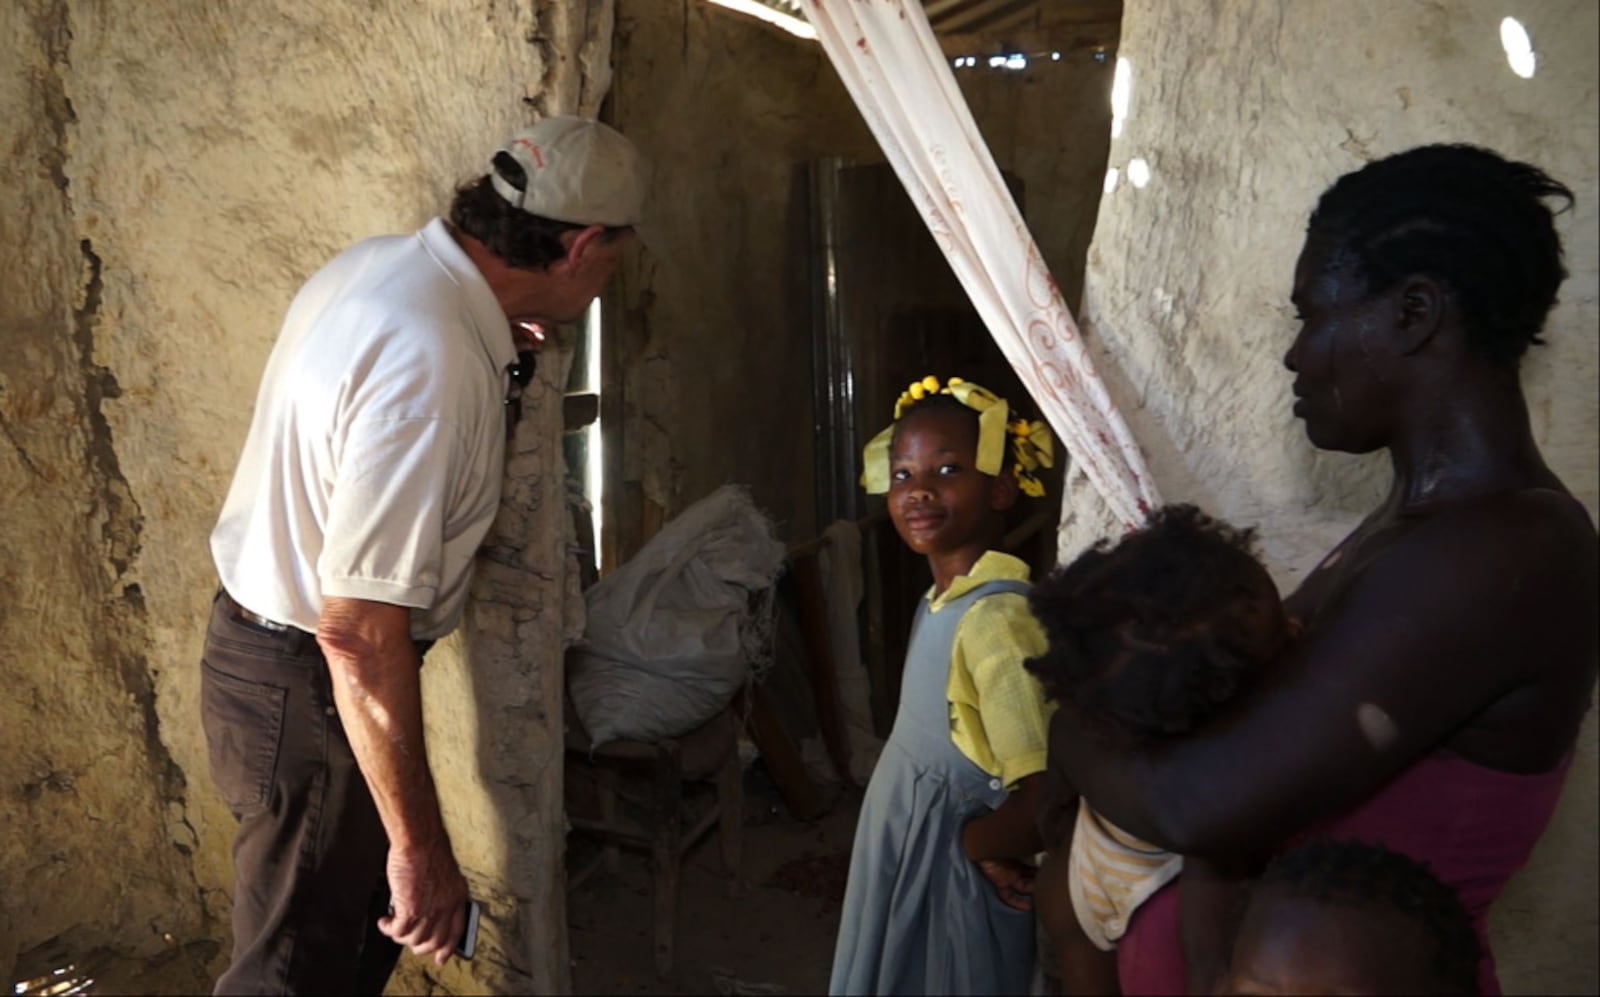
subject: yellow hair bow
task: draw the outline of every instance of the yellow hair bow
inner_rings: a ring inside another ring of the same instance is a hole
[[[905,411],[923,399],[938,394],[948,394],[979,414],[979,436],[975,464],[980,473],[999,475],[1002,466],[1007,435],[1011,435],[1018,483],[1023,492],[1032,497],[1042,496],[1045,488],[1035,472],[1054,464],[1053,438],[1046,423],[1021,419],[1009,421],[1009,404],[983,387],[954,376],[942,386],[936,377],[930,375],[912,383],[896,402],[893,422],[870,440],[863,450],[863,469],[859,482],[869,494],[885,494],[890,488],[890,447],[895,427]]]
[[[1045,492],[1044,483],[1036,472],[1054,465],[1053,435],[1047,425],[1041,421],[1031,421],[1019,418],[1011,423],[1009,428],[1012,438],[1016,474],[1020,489],[1029,496],[1035,498],[1042,497]]]

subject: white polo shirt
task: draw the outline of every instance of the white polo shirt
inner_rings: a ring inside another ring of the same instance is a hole
[[[373,238],[346,250],[315,274],[295,297],[265,369],[245,446],[210,545],[222,585],[241,605],[265,617],[315,633],[325,596],[361,598],[410,607],[412,637],[437,640],[455,627],[465,602],[474,557],[499,507],[505,448],[504,400],[515,349],[507,318],[474,264],[437,217],[414,235]]]

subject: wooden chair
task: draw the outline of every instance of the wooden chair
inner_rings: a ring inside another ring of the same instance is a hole
[[[568,820],[573,830],[596,837],[602,844],[602,853],[579,870],[569,870],[568,889],[574,888],[602,865],[614,874],[618,871],[621,847],[639,849],[650,855],[654,900],[654,963],[659,977],[669,976],[673,966],[678,888],[685,854],[714,826],[718,826],[721,859],[729,879],[729,896],[743,893],[739,876],[742,820],[742,769],[737,750],[738,719],[733,705],[702,726],[679,737],[655,743],[615,741],[594,749],[569,705],[565,746],[569,775],[592,777],[597,791],[599,815],[580,815],[569,811]],[[686,784],[706,781],[715,785],[714,801],[696,809],[685,793]]]

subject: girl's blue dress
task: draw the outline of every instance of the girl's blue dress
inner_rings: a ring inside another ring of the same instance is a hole
[[[960,828],[966,820],[998,808],[1007,795],[1001,781],[976,766],[953,744],[946,691],[956,628],[962,616],[978,599],[1003,592],[1027,593],[1027,583],[995,580],[978,586],[931,614],[925,597],[913,623],[895,724],[870,780],[859,817],[829,989],[830,994],[1027,994],[1034,964],[1034,922],[1032,914],[1007,907],[960,847]]]

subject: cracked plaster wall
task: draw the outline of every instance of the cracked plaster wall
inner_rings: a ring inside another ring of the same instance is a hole
[[[638,523],[641,498],[674,514],[729,480],[747,484],[787,539],[804,540],[823,524],[814,524],[809,220],[801,167],[825,156],[866,164],[884,158],[819,45],[696,0],[619,0],[614,119],[654,163],[648,203],[649,250],[624,267],[619,292],[627,331],[619,346],[623,391],[620,525],[625,555],[645,539]],[[1023,73],[964,71],[956,75],[999,165],[1023,183],[1025,213],[1069,300],[1076,300],[1104,171],[1111,71],[1080,49],[1061,63],[1039,62]]]
[[[1380,497],[1389,479],[1382,454],[1363,458],[1314,452],[1290,412],[1290,381],[1280,364],[1295,327],[1287,297],[1307,215],[1324,187],[1364,161],[1430,141],[1469,141],[1536,162],[1575,190],[1576,208],[1558,219],[1571,273],[1547,328],[1548,346],[1531,350],[1522,370],[1535,433],[1548,460],[1595,516],[1597,509],[1597,218],[1600,214],[1597,168],[1597,6],[1588,0],[1525,3],[1358,0],[1337,4],[1128,0],[1120,51],[1134,66],[1130,116],[1109,154],[1114,167],[1142,155],[1153,175],[1143,190],[1124,183],[1102,200],[1085,279],[1084,326],[1113,396],[1121,405],[1167,499],[1194,501],[1236,522],[1257,525],[1278,580],[1287,590]],[[1528,868],[1510,884],[1492,919],[1503,982],[1510,992],[1594,992],[1597,987],[1596,737],[1591,711],[1560,809]],[[1066,557],[1114,527],[1081,477],[1064,503],[1061,549]],[[1524,20],[1539,56],[1538,73],[1527,81],[1511,73],[1499,42],[1499,20],[1509,12]]]
[[[231,818],[210,789],[198,712],[197,657],[215,579],[205,544],[243,439],[261,369],[290,297],[309,273],[351,242],[376,233],[409,231],[446,207],[452,185],[481,171],[484,155],[516,125],[544,113],[595,113],[610,82],[611,0],[346,5],[313,1],[108,4],[60,0],[20,0],[0,8],[0,99],[7,203],[0,215],[0,545],[0,637],[7,649],[8,684],[0,702],[0,791],[6,831],[0,853],[0,973],[46,943],[79,952],[99,946],[142,959],[179,949],[200,979],[228,946]],[[424,674],[427,721],[447,819],[470,882],[491,904],[483,955],[430,981],[408,960],[395,985],[449,991],[554,989],[567,981],[561,865],[559,649],[578,624],[565,544],[556,396],[569,355],[552,349],[516,442],[512,482],[467,633],[436,649]]]

